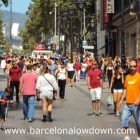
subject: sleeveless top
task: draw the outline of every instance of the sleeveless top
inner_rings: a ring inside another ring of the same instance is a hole
[[[57,76],[58,80],[65,80],[66,78],[66,71],[64,67],[64,69],[60,68],[59,70],[60,70]]]
[[[73,66],[74,67],[73,63],[68,63],[67,67],[68,65],[68,71],[74,71],[74,70]]]
[[[114,81],[113,86],[114,89],[123,89],[122,79],[122,75],[120,78],[114,77]]]

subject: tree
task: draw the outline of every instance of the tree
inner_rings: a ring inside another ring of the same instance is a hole
[[[47,38],[54,32],[54,9],[55,1],[57,4],[59,8],[61,4],[61,11],[65,10],[63,9],[69,9],[67,8],[71,5],[69,4],[74,4],[75,0],[32,0],[32,2],[28,8],[28,10],[26,13],[28,17],[28,20],[26,21],[24,29],[20,32],[20,36],[22,37],[22,44],[24,49],[33,49],[34,44],[37,42],[41,42],[42,38],[42,33],[45,37],[45,43],[47,42]],[[87,4],[90,5],[92,4],[92,0],[86,0]],[[75,20],[75,25],[80,22],[80,19],[76,19],[78,20]],[[76,21],[79,20],[79,22]]]
[[[1,0],[6,7],[8,6],[8,0]]]
[[[2,17],[2,13],[0,11],[0,45],[3,45],[4,43],[4,39],[3,30],[3,26]]]

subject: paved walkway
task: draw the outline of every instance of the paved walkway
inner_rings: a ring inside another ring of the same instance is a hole
[[[103,90],[103,94],[102,111],[104,116],[102,117],[98,117],[88,116],[87,114],[92,112],[91,104],[90,99],[89,92],[87,88],[86,83],[85,81],[81,80],[80,82],[74,83],[74,87],[71,87],[73,88],[67,86],[66,91],[66,99],[63,103],[59,100],[54,101],[54,107],[52,115],[52,118],[55,120],[51,123],[46,122],[46,123],[41,122],[42,117],[41,106],[41,102],[36,102],[35,122],[29,123],[28,122],[23,120],[23,116],[22,111],[21,104],[15,104],[11,106],[9,106],[9,111],[8,118],[6,122],[6,126],[9,128],[18,128],[22,129],[22,128],[26,129],[26,134],[18,134],[21,133],[15,134],[5,134],[4,131],[0,131],[1,138],[0,139],[9,140],[17,140],[15,139],[24,140],[36,140],[40,139],[55,140],[106,140],[121,140],[123,139],[123,135],[119,135],[116,133],[116,129],[120,128],[120,123],[119,118],[115,116],[112,112],[113,112],[113,107],[107,108],[106,104],[106,100],[109,90],[110,89],[106,88]],[[110,128],[111,129],[113,134],[98,134],[101,128],[107,129],[105,131]],[[91,130],[90,131],[88,134],[79,134],[81,130],[78,130],[77,129],[77,128],[84,129],[86,128]],[[45,134],[45,130],[48,133],[48,128],[51,129],[55,129],[52,132],[53,133],[57,127],[57,134]],[[4,81],[0,81],[1,88],[4,87]],[[44,131],[42,130],[42,134],[40,134],[39,129],[35,129],[38,128],[43,128],[44,130]],[[80,135],[72,134],[75,128],[77,131],[76,132]],[[65,127],[65,134],[61,134],[63,129],[63,131]],[[70,135],[66,133],[66,129],[69,130]],[[36,131],[36,134],[31,134]],[[104,87],[107,87],[106,83]],[[134,138],[137,135],[133,135]],[[133,126],[133,121],[132,123],[132,128]],[[89,128],[94,128],[92,130]],[[95,131],[93,134],[93,130]],[[71,127],[71,132],[70,130]]]

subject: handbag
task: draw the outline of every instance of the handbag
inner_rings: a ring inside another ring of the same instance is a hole
[[[108,107],[113,105],[114,104],[113,99],[113,95],[111,94],[109,94],[107,98],[107,105]]]
[[[49,81],[47,78],[45,78],[46,77],[42,75],[50,85],[53,87],[53,94],[56,94],[57,93],[57,89],[56,91],[53,86]]]

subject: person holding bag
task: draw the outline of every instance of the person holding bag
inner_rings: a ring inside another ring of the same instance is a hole
[[[47,122],[51,122],[54,120],[51,117],[52,111],[53,95],[55,90],[56,92],[58,88],[58,86],[57,82],[55,78],[52,74],[49,73],[48,68],[49,67],[45,66],[43,67],[43,71],[42,75],[39,76],[37,80],[36,88],[40,93],[40,98],[42,101],[43,118],[42,121],[44,122],[49,121]],[[56,94],[58,92],[54,93]],[[46,115],[47,114],[49,115]]]

